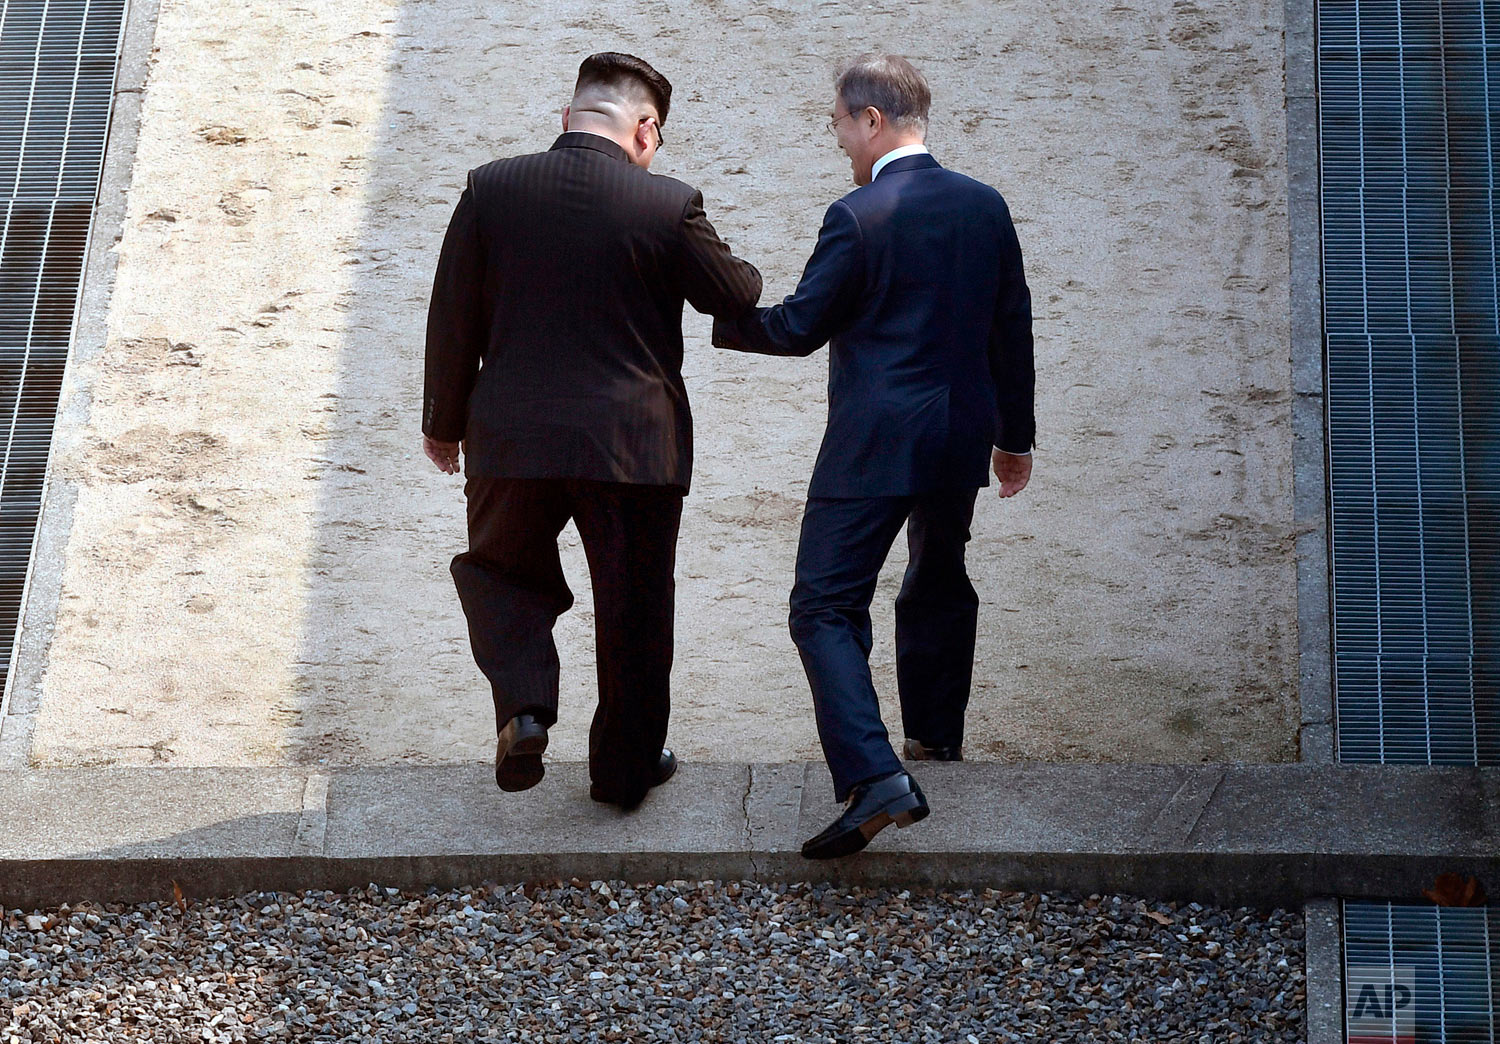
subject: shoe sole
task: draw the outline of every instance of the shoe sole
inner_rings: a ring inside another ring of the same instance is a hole
[[[900,803],[903,807],[894,812],[885,810],[868,820],[858,828],[866,843],[882,830],[893,823],[901,830],[925,818],[930,813],[930,809],[917,801],[913,795],[902,799]]]
[[[513,743],[496,765],[496,782],[502,790],[509,792],[519,792],[536,786],[544,776],[545,770],[541,757],[548,744],[548,735],[543,733],[521,737]]]
[[[903,748],[903,760],[914,761],[963,761],[961,750],[956,758],[932,758],[921,748],[913,745],[913,741],[908,740]]]

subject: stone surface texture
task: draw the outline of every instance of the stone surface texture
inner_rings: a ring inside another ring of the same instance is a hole
[[[83,426],[60,433],[54,480],[77,494],[29,759],[32,765],[319,765],[486,761],[494,743],[489,693],[473,662],[446,564],[464,545],[462,484],[421,457],[418,424],[425,311],[439,244],[468,168],[552,144],[579,60],[594,50],[624,49],[650,58],[677,85],[658,171],[696,183],[721,234],[765,273],[769,303],[793,289],[827,204],[851,188],[847,163],[825,130],[833,64],[858,45],[907,52],[931,77],[935,98],[929,143],[942,163],[999,187],[1016,216],[1037,318],[1039,444],[1031,488],[1005,503],[983,490],[968,561],[983,606],[967,750],[970,759],[1081,761],[1295,761],[1298,720],[1281,5],[1270,0],[1120,3],[1083,18],[1066,3],[1008,6],[958,0],[863,5],[632,0],[603,9],[574,0],[498,7],[460,0],[243,5],[162,0],[104,346],[69,373],[64,401],[89,400]],[[818,757],[809,695],[785,622],[800,513],[825,414],[826,354],[786,361],[713,351],[707,318],[688,312],[686,375],[697,423],[697,469],[682,528],[672,746],[685,761],[783,761]],[[549,758],[581,760],[593,703],[592,616],[584,558],[570,527],[564,566],[579,603],[559,624],[564,699]],[[874,670],[897,741],[891,606],[907,553],[899,540],[876,593]]]

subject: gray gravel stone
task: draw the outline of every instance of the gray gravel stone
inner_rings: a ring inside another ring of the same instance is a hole
[[[43,1041],[334,1041],[375,1042],[547,1041],[1048,1042],[1177,1041],[1212,1044],[1305,1039],[1303,927],[1300,914],[1153,902],[1123,896],[870,890],[728,882],[645,884],[574,881],[418,894],[371,886],[363,891],[254,894],[226,900],[7,912],[0,920],[0,1044],[38,1044]]]

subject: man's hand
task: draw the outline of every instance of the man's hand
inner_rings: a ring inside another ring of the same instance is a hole
[[[443,472],[449,474],[455,474],[459,472],[459,456],[462,442],[442,442],[423,435],[423,450],[427,457]]]
[[[1010,497],[1020,492],[1027,486],[1032,470],[1032,456],[1028,454],[1014,454],[997,449],[992,452],[992,460],[994,473],[999,482],[999,497],[1004,498]]]

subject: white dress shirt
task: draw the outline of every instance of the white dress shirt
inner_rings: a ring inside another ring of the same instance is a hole
[[[883,167],[891,161],[911,155],[928,154],[929,150],[924,144],[916,143],[898,147],[888,152],[875,161],[872,167],[871,181],[878,177]]]

